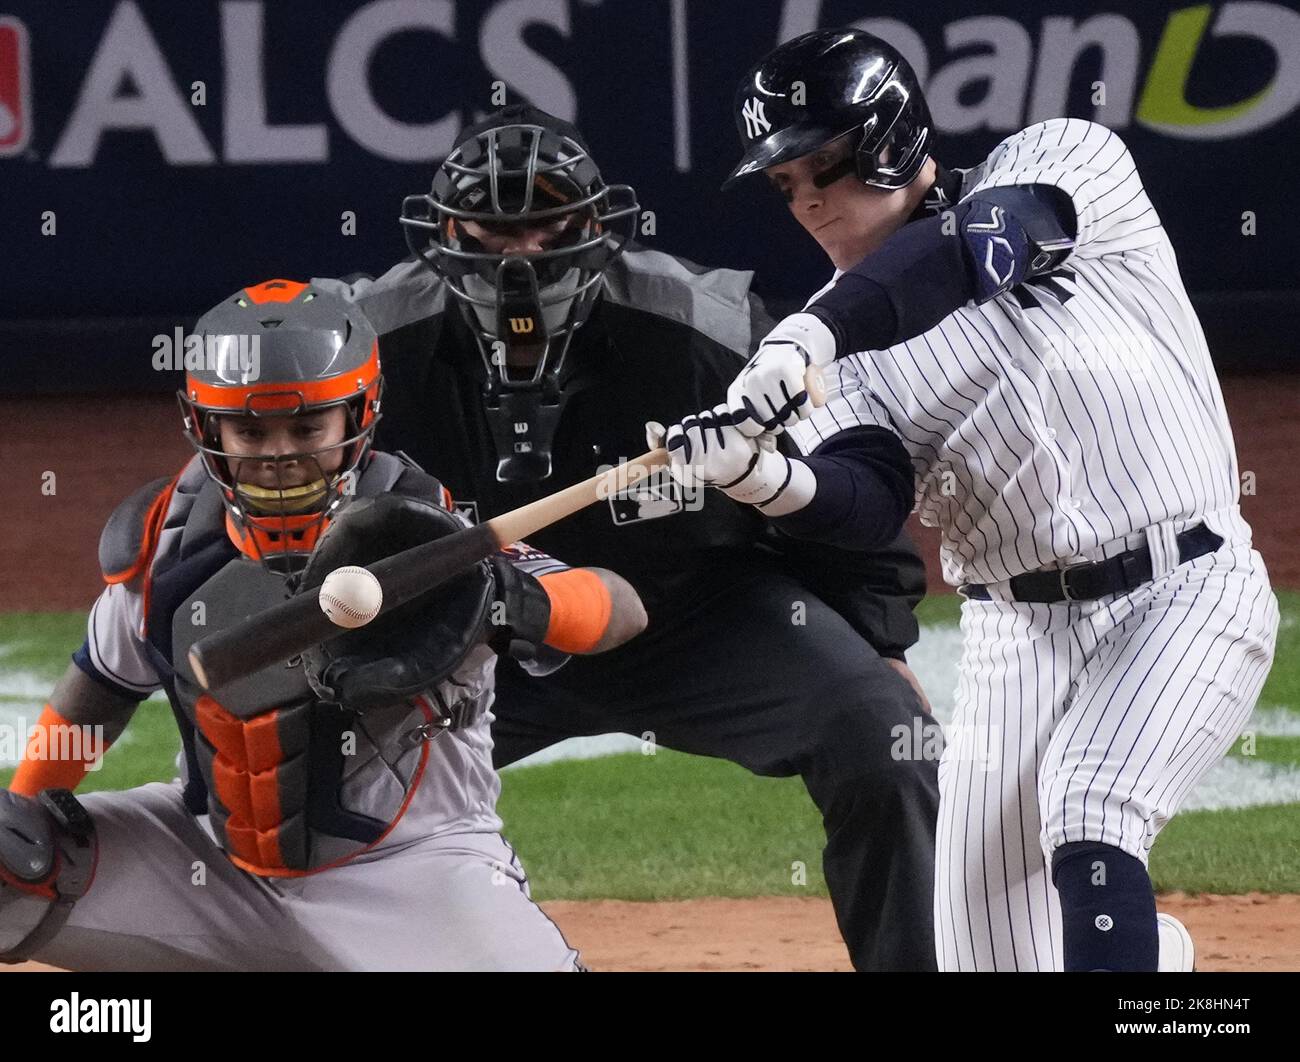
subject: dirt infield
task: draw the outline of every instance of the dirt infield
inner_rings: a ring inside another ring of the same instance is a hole
[[[13,488],[6,493],[9,519],[0,524],[0,562],[3,566],[6,610],[43,611],[88,608],[100,588],[95,559],[98,536],[105,519],[119,501],[147,480],[176,471],[191,454],[181,435],[178,405],[171,396],[102,398],[81,396],[25,399],[0,398],[0,447]],[[1277,586],[1300,588],[1300,535],[1295,534],[1294,513],[1300,510],[1300,477],[1295,476],[1293,447],[1300,430],[1300,374],[1226,378],[1223,387],[1243,470],[1254,474],[1254,494],[1243,497],[1243,509]],[[917,529],[922,554],[930,568],[931,591],[945,589],[936,569],[937,539],[931,530]],[[48,493],[49,472],[55,473],[53,494]]]
[[[748,899],[701,899],[675,902],[557,901],[541,905],[596,972],[781,972],[851,972],[851,966],[828,900],[817,898],[764,897]],[[1198,971],[1300,971],[1300,895],[1189,896],[1175,893],[1159,897],[1158,908],[1182,919],[1196,942]],[[53,968],[29,963],[0,970],[45,971]]]
[[[851,967],[828,900],[768,897],[749,899],[702,899],[676,902],[640,903],[617,901],[553,902],[542,905],[594,971],[851,971]],[[1182,920],[1195,940],[1199,971],[1300,971],[1300,895],[1190,896],[1175,893],[1159,897],[1158,907]]]

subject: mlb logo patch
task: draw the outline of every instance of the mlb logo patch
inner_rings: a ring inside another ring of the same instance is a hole
[[[662,468],[609,498],[614,525],[622,525],[665,517],[685,510],[686,502],[682,488],[666,468]]]
[[[23,23],[10,16],[0,16],[0,157],[21,153],[30,142],[32,118],[31,111],[30,64],[27,29]]]

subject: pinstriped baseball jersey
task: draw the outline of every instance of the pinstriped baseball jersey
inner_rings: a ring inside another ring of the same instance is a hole
[[[826,372],[829,401],[790,431],[803,453],[854,424],[885,426],[900,436],[914,463],[920,519],[942,530],[944,577],[952,584],[987,583],[989,597],[962,604],[963,650],[955,713],[940,764],[934,912],[939,967],[945,970],[1062,969],[1062,900],[1052,882],[1050,859],[1060,846],[1081,840],[1111,846],[1144,862],[1160,829],[1245,725],[1268,672],[1275,648],[1279,608],[1238,506],[1238,475],[1232,435],[1206,343],[1179,276],[1176,257],[1123,143],[1105,127],[1071,119],[1043,122],[1006,139],[981,166],[962,174],[960,199],[999,185],[1050,184],[1070,195],[1077,219],[1076,247],[1062,265],[981,305],[968,303],[913,340],[837,360]],[[1099,560],[1143,545],[1150,550],[1154,579],[1130,592],[1088,601],[1029,604],[1015,601],[1005,580],[1036,569]],[[1184,563],[1175,536],[1200,521],[1224,537],[1220,548]]]
[[[790,431],[805,454],[831,435],[854,424],[883,425],[898,433],[913,458],[921,522],[943,529],[943,575],[950,584],[992,583],[1063,561],[1084,559],[1150,525],[1233,509],[1238,499],[1238,475],[1232,436],[1204,337],[1179,275],[1176,257],[1127,149],[1111,130],[1079,119],[1057,119],[1036,124],[1003,141],[982,165],[963,173],[961,199],[991,187],[1019,184],[1053,184],[1069,194],[1078,217],[1075,250],[1063,265],[982,305],[969,303],[920,336],[883,350],[841,358],[827,371],[828,403]]]

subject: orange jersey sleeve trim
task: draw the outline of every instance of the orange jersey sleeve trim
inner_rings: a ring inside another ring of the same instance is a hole
[[[568,653],[590,652],[599,642],[609,627],[613,604],[609,591],[595,573],[585,569],[573,569],[541,576],[539,582],[549,595],[551,611],[545,644]]]
[[[106,749],[107,743],[101,745],[95,728],[71,723],[47,703],[34,728],[9,788],[12,792],[33,797],[48,788],[63,788],[74,790]]]

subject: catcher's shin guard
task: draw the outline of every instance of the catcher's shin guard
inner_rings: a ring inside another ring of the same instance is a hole
[[[51,939],[65,923],[73,905],[86,892],[93,874],[97,850],[93,821],[74,795],[67,789],[45,789],[36,799],[0,789],[0,963],[22,962]],[[25,896],[45,900],[45,905],[18,902]]]

